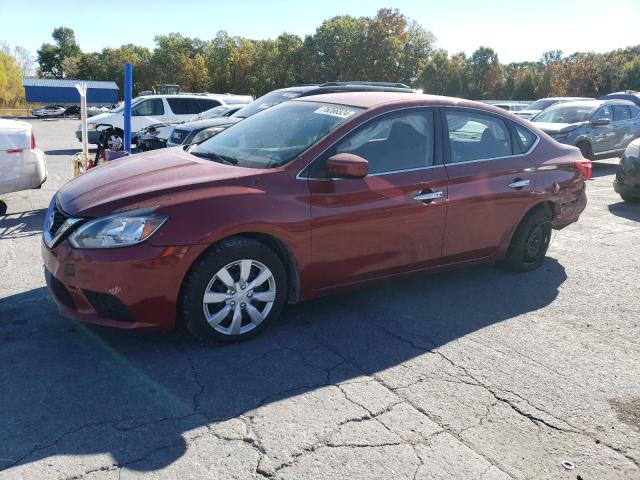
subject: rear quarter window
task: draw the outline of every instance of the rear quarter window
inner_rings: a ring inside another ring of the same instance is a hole
[[[512,123],[522,150],[522,152],[527,152],[531,149],[535,142],[537,138],[535,134],[526,128],[516,123]]]

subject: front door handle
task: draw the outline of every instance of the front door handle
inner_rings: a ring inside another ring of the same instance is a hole
[[[414,199],[422,202],[427,201],[436,200],[434,199],[442,198],[444,194],[443,193],[442,191],[432,191],[428,192],[425,192],[415,196]]]
[[[530,180],[524,180],[515,178],[513,182],[508,185],[509,188],[518,189],[522,188],[526,186],[530,185]]]

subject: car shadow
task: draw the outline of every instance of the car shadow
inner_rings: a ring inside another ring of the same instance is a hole
[[[45,155],[55,156],[60,155],[74,155],[80,152],[82,150],[79,148],[75,148],[71,149],[57,149],[44,151]]]
[[[607,163],[601,163],[597,161],[592,161],[592,178],[611,175],[615,175],[617,168],[617,164]]]
[[[626,219],[635,221],[640,223],[640,203],[637,203],[622,201],[617,203],[608,205],[608,208],[611,213],[615,215]]]
[[[42,230],[46,209],[42,209],[11,213],[7,214],[3,214],[3,204],[6,213],[6,204],[0,201],[0,240],[38,235],[42,234]]]
[[[4,215],[6,212],[8,207],[6,203],[4,201],[0,200],[0,215]]]
[[[282,318],[261,336],[241,344],[204,346],[182,330],[170,333],[130,331],[93,327],[61,318],[44,287],[0,299],[0,390],[0,423],[0,469],[17,469],[30,462],[65,455],[110,454],[115,464],[139,471],[154,471],[173,463],[187,451],[186,437],[199,427],[214,431],[225,420],[237,418],[261,406],[392,368],[479,330],[504,321],[518,322],[518,316],[549,306],[566,278],[565,269],[554,259],[548,258],[541,269],[519,276],[487,265],[433,275],[418,275],[287,307]]]

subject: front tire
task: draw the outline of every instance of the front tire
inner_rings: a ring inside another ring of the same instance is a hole
[[[594,155],[593,150],[591,146],[588,142],[582,141],[584,142],[580,142],[577,146],[579,148],[582,155],[585,159],[592,161],[594,160]]]
[[[505,268],[515,272],[524,272],[533,270],[541,266],[544,261],[551,237],[551,224],[552,218],[551,214],[547,208],[541,207],[528,213],[518,227],[512,239],[505,258],[502,264]]]
[[[268,327],[280,314],[285,304],[287,293],[287,281],[286,272],[278,256],[270,249],[263,244],[253,239],[241,237],[231,237],[214,246],[199,259],[188,274],[182,292],[180,302],[180,313],[185,326],[197,337],[205,342],[235,342],[245,340],[258,334]]]
[[[620,194],[621,197],[623,201],[631,203],[640,203],[640,197],[631,196],[624,194]]]

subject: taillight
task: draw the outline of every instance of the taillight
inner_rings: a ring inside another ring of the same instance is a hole
[[[36,141],[35,136],[33,130],[31,133],[31,149],[35,149],[36,147]]]
[[[590,179],[592,175],[592,165],[591,161],[585,159],[581,159],[583,160],[576,161],[576,167],[579,172],[583,175],[585,181]]]

